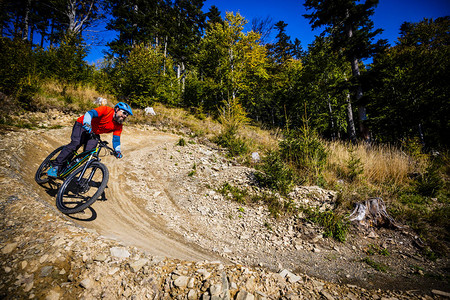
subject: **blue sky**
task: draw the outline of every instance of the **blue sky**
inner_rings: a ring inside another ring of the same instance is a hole
[[[309,23],[310,22],[301,15],[307,13],[303,5],[304,0],[280,0],[276,1],[270,0],[206,0],[202,11],[207,12],[212,5],[218,7],[224,17],[226,12],[238,12],[249,21],[249,26],[244,30],[250,30],[250,26],[252,18],[259,18],[264,19],[269,16],[274,23],[282,20],[287,23],[286,32],[292,39],[298,38],[302,43],[304,50],[314,40],[314,36],[319,34],[322,30],[320,29],[313,32]],[[390,44],[394,45],[399,35],[399,31],[400,25],[404,22],[417,22],[427,18],[438,18],[446,15],[450,15],[450,0],[380,0],[373,17],[374,25],[375,29],[380,28],[385,31],[377,37],[387,39]],[[105,49],[106,42],[114,38],[114,33],[101,32],[100,45],[96,46],[92,46],[89,54],[85,59],[90,63],[94,63],[103,57],[102,49]]]

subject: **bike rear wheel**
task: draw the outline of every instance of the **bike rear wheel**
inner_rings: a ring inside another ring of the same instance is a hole
[[[35,181],[39,184],[41,185],[46,183],[50,180],[49,179],[47,175],[47,171],[52,167],[52,161],[56,159],[56,158],[64,147],[65,146],[61,146],[49,154],[41,164],[37,170],[35,174]]]
[[[58,191],[56,199],[56,206],[63,214],[72,214],[80,212],[92,205],[103,192],[106,187],[109,177],[109,172],[106,166],[99,162],[94,162],[87,166],[85,173],[83,173],[84,166],[82,166],[69,175]]]

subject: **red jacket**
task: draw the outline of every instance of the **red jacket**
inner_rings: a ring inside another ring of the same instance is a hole
[[[100,134],[113,132],[113,135],[120,136],[122,131],[122,125],[113,120],[113,117],[115,112],[113,108],[106,106],[100,106],[88,112],[93,114],[91,125],[92,131],[96,134]],[[77,122],[83,124],[84,115],[77,119]]]

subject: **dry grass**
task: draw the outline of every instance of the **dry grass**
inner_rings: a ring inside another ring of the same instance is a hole
[[[167,107],[161,104],[156,103],[152,106],[156,114],[155,116],[146,116],[144,110],[140,109],[133,109],[134,117],[130,119],[130,123],[149,123],[163,130],[168,130],[176,132],[178,131],[182,131],[183,128],[187,128],[191,131],[190,134],[197,136],[203,136],[207,138],[211,138],[219,133],[221,129],[221,125],[210,117],[202,119],[197,118],[184,109],[180,108],[173,108]]]
[[[61,107],[65,110],[80,112],[95,107],[94,103],[93,103],[96,98],[101,97],[107,99],[108,105],[112,105],[116,102],[114,96],[97,92],[93,87],[72,85],[65,85],[52,81],[46,81],[41,83],[41,89],[43,92],[37,95],[33,100],[35,105],[40,108],[44,108]]]
[[[250,141],[250,148],[254,151],[261,151],[274,150],[278,149],[278,143],[279,141],[278,132],[274,130],[264,130],[259,127],[247,125],[239,131],[239,134],[247,140]]]
[[[368,147],[363,144],[355,146],[340,142],[331,142],[326,144],[330,152],[329,161],[329,165],[345,169],[348,169],[348,161],[352,158],[349,150],[352,146],[354,150],[353,155],[360,159],[363,170],[362,176],[366,182],[374,184],[389,184],[399,186],[408,183],[408,174],[421,170],[426,162],[418,162],[399,150],[387,145],[372,146]]]
[[[399,150],[388,146],[376,146],[366,147],[362,144],[354,146],[353,155],[361,161],[363,172],[361,176],[365,181],[361,184],[378,185],[388,184],[397,186],[408,184],[408,174],[422,170],[427,161],[418,162]],[[134,116],[128,121],[133,124],[151,124],[163,130],[203,137],[207,139],[212,140],[222,132],[223,126],[211,117],[201,119],[197,118],[184,109],[167,107],[161,104],[154,103],[153,107],[157,116],[146,116],[143,109],[134,109]],[[52,81],[42,82],[41,93],[33,100],[38,107],[47,108],[57,108],[67,111],[74,111],[78,113],[95,107],[93,101],[98,97],[106,98],[110,107],[118,101],[113,96],[97,92],[94,88],[86,86],[81,87],[75,86],[66,86]],[[257,126],[245,125],[239,129],[239,135],[247,141],[250,151],[257,151],[263,154],[267,150],[276,150],[281,136],[279,131],[264,130]],[[350,145],[342,142],[330,142],[326,145],[329,150],[329,166],[325,176],[326,181],[335,182],[340,179],[338,170],[348,170],[348,162],[350,158]]]

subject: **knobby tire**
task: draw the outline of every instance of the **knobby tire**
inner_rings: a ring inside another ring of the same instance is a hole
[[[35,174],[35,181],[39,184],[41,185],[47,183],[49,180],[46,173],[50,168],[51,167],[50,162],[53,158],[54,160],[64,147],[63,145],[52,152],[46,157],[37,170]],[[44,178],[41,176],[45,176]]]
[[[56,199],[56,206],[63,214],[72,214],[80,212],[92,205],[103,192],[106,187],[109,177],[109,172],[106,166],[99,162],[92,162],[87,168],[81,181],[82,185],[77,184],[77,181],[82,172],[84,165],[80,166],[78,169],[71,173],[63,183],[58,191]],[[101,181],[96,178],[88,182],[89,174],[94,171],[96,176],[100,174],[96,172],[101,172]],[[98,188],[98,190],[91,196],[86,194],[93,188]]]

